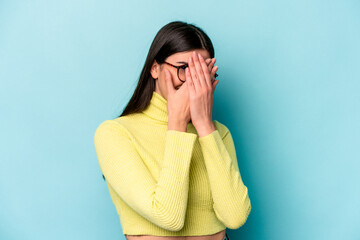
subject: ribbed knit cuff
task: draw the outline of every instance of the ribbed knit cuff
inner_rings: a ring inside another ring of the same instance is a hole
[[[197,134],[185,132],[174,130],[167,130],[165,138],[165,142],[166,146],[165,147],[163,167],[175,167],[173,166],[179,167],[178,161],[190,161],[194,146],[194,144],[197,138]],[[184,162],[183,166],[186,165],[187,162]]]

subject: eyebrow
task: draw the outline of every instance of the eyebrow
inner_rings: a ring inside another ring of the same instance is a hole
[[[180,63],[189,64],[187,62],[180,61],[176,63]]]

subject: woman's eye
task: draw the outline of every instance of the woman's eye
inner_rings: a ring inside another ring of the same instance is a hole
[[[184,65],[180,66],[181,68],[185,70],[188,66],[187,65]]]

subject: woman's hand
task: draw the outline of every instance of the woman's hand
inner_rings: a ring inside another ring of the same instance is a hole
[[[167,100],[168,122],[168,129],[170,130],[187,131],[187,125],[191,118],[190,113],[190,109],[188,85],[186,82],[177,90],[175,89],[173,79],[172,81],[171,73],[165,68],[165,80],[167,88]]]
[[[198,133],[199,137],[205,136],[216,130],[212,120],[213,95],[217,84],[220,80],[214,80],[214,75],[217,69],[212,67],[214,63],[210,62],[209,67],[200,54],[198,54],[194,51],[188,62],[188,68],[186,68],[186,83],[188,83],[189,96],[190,104],[190,110],[191,120]]]

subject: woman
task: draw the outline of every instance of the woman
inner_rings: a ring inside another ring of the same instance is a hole
[[[237,162],[235,149],[231,133],[225,125],[212,119],[213,94],[219,80],[215,80],[217,68],[215,63],[213,46],[208,36],[198,27],[178,20],[167,24],[159,30],[151,46],[137,86],[131,99],[121,115],[115,119],[105,121],[98,126],[94,138],[95,147],[100,167],[107,184],[113,202],[119,215],[123,230],[127,240],[183,239],[192,240],[220,240],[227,239],[226,228],[235,229],[241,227],[245,222],[251,210],[251,206],[247,188],[242,181]]]

